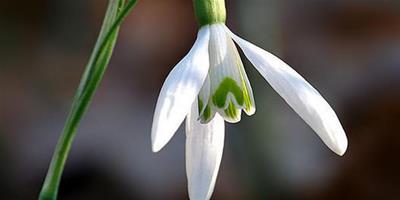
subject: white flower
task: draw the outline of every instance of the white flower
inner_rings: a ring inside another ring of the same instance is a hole
[[[246,56],[265,79],[293,109],[319,136],[329,148],[339,155],[343,155],[347,147],[347,139],[344,131],[334,111],[319,93],[303,78],[285,63],[275,56],[233,34],[223,23],[202,26],[199,31],[197,39],[187,56],[182,59],[174,68],[168,76],[160,92],[155,111],[152,128],[152,151],[157,152],[166,145],[186,117],[186,161],[189,195],[192,200],[202,200],[210,198],[214,187],[222,156],[224,141],[224,121],[234,123],[240,121],[242,109],[248,116],[255,113],[255,105],[252,90],[236,47],[233,41],[237,43]]]

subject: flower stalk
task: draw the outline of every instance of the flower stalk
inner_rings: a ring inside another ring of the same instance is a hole
[[[226,17],[225,0],[193,0],[194,2],[194,6],[197,22],[198,22],[200,27],[207,25],[219,23],[225,23],[226,19]]]
[[[39,200],[53,200],[57,199],[58,190],[64,167],[80,122],[87,109],[108,65],[112,55],[114,47],[116,43],[120,26],[126,17],[131,11],[137,3],[137,0],[131,0],[127,2],[124,0],[109,0],[108,6],[100,33],[88,63],[83,74],[72,104],[71,110],[68,116],[61,136],[58,142],[54,153],[41,191],[39,195]]]

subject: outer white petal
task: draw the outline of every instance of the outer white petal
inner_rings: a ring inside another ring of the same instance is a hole
[[[303,78],[294,70],[281,60],[275,56],[256,46],[242,39],[234,34],[225,26],[227,32],[228,32],[241,48],[246,56],[261,74],[270,84],[284,99],[305,121],[319,136],[329,148],[339,155],[343,155],[347,148],[348,141],[344,131],[335,113],[323,97]]]
[[[210,34],[208,26],[204,26],[199,31],[197,39],[194,45],[190,51],[173,69],[168,76],[161,90],[157,103],[153,119],[152,132],[152,148],[153,152],[157,152],[167,144],[178,128],[190,110],[192,105],[196,98],[207,76],[209,67],[209,60],[208,47]]]
[[[224,119],[217,113],[213,119],[207,124],[201,124],[198,120],[198,114],[197,103],[194,104],[191,114],[188,115],[186,122],[186,168],[188,183],[189,196],[191,200],[205,200],[210,199],[215,186],[216,178],[218,173],[223,152],[224,140]]]

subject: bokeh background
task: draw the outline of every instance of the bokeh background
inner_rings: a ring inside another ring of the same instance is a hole
[[[238,1],[229,0],[227,4],[229,26],[234,32],[282,58],[318,89],[336,111],[349,137],[349,149],[343,157],[339,157],[329,150],[314,133],[267,84],[245,58],[243,60],[255,94],[257,113],[251,117],[243,116],[241,124],[227,124],[225,150],[213,199],[285,199],[289,200],[350,199],[398,199],[400,191],[400,6],[400,1],[366,0],[254,0]],[[159,154],[151,153],[150,134],[152,117],[158,93],[167,74],[190,48],[195,39],[197,28],[190,0],[142,0],[124,24],[109,68],[89,110],[81,125],[67,163],[60,190],[60,199],[188,199],[184,163],[184,136],[182,128]],[[0,194],[2,199],[36,199],[48,167],[53,151],[67,115],[76,87],[95,42],[106,6],[107,0],[48,0],[26,1],[0,0]]]

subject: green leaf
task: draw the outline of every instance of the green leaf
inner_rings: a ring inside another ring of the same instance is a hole
[[[69,114],[61,136],[57,144],[46,178],[39,196],[39,200],[53,200],[57,199],[58,190],[62,174],[72,143],[81,120],[86,111],[110,61],[117,39],[120,25],[136,4],[137,0],[128,1],[125,5],[126,0],[109,0],[108,6],[101,30],[94,48],[84,72],[72,104],[71,110]]]

